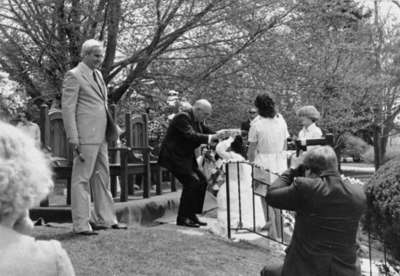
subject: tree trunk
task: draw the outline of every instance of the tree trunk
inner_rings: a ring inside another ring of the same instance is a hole
[[[380,127],[376,125],[374,127],[374,160],[375,170],[378,170],[381,164],[381,143],[380,138],[381,140],[380,133]]]
[[[105,57],[103,64],[103,75],[107,76],[110,72],[115,57],[117,46],[117,42],[119,27],[121,16],[121,0],[109,0],[107,6],[107,11],[108,9],[107,16],[108,14],[107,23],[107,41]]]

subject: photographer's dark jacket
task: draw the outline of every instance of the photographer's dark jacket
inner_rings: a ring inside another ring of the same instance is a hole
[[[296,221],[293,236],[287,252],[281,276],[305,275],[310,276],[344,276],[361,275],[359,264],[356,255],[356,235],[360,218],[366,206],[366,197],[361,186],[343,181],[337,171],[325,171],[317,178],[296,177],[296,171],[289,169],[271,186],[266,197],[267,203],[276,208],[296,211]]]
[[[181,112],[175,115],[170,123],[165,137],[162,144],[159,157],[159,164],[173,172],[182,173],[190,173],[193,169],[198,167],[195,157],[195,149],[202,144],[208,144],[209,134],[213,133],[210,128],[209,128],[201,122],[196,122],[192,110],[188,112]]]

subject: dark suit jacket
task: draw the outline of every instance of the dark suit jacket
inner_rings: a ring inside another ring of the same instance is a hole
[[[190,173],[193,169],[198,167],[195,157],[195,149],[202,144],[208,144],[208,134],[214,133],[210,129],[201,122],[195,122],[193,113],[191,110],[188,112],[181,112],[175,115],[170,123],[161,147],[159,157],[159,164],[172,172],[183,173]]]
[[[309,178],[301,177],[293,178],[297,173],[293,170],[287,170],[270,188],[266,197],[267,202],[273,207],[296,211],[296,221],[292,240],[288,248],[282,272],[282,276],[302,275],[313,276],[329,275],[344,276],[361,275],[356,255],[356,235],[360,218],[362,213],[366,207],[366,197],[360,185],[353,185],[342,180],[337,171],[326,171],[322,173],[320,178]]]

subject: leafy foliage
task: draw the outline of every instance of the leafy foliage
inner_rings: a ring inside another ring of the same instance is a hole
[[[56,1],[11,0],[0,7],[0,67],[25,87],[27,92],[33,99],[48,99],[60,92],[63,74],[80,60],[79,48],[84,39],[91,38],[103,40],[107,48],[102,72],[109,87],[110,101],[119,103],[120,110],[142,111],[145,105],[162,106],[169,90],[177,90],[192,102],[199,98],[207,98],[214,104],[214,114],[211,123],[214,127],[238,127],[240,122],[246,118],[245,111],[251,106],[256,95],[263,92],[271,92],[275,97],[279,110],[287,120],[291,132],[296,135],[301,127],[294,113],[298,107],[308,104],[314,104],[322,114],[322,120],[318,124],[326,132],[334,132],[339,149],[343,133],[361,134],[370,140],[372,126],[375,122],[382,130],[382,144],[394,126],[393,120],[400,111],[398,103],[400,82],[399,77],[400,60],[398,52],[400,33],[395,25],[391,26],[380,20],[372,20],[376,16],[353,0],[305,0],[301,1],[283,0],[239,0],[204,1],[162,0],[148,1],[108,0],[86,1],[78,0]]]
[[[0,59],[0,66],[26,87],[29,94],[33,97],[60,91],[63,74],[80,60],[79,47],[85,39],[94,38],[105,41],[106,47],[105,59],[101,69],[106,82],[113,86],[110,96],[115,103],[127,92],[140,85],[142,80],[157,74],[152,64],[160,58],[171,65],[178,66],[187,59],[194,58],[191,54],[193,49],[200,48],[209,49],[210,61],[205,67],[201,67],[200,79],[206,78],[252,42],[261,34],[276,24],[276,18],[266,21],[259,15],[253,15],[254,8],[261,11],[277,2],[259,0],[255,2],[226,0],[218,1],[193,1],[174,0],[138,1],[116,0],[82,1],[77,0],[59,1],[33,1],[11,0],[0,8],[0,48],[3,55]],[[237,21],[247,20],[252,28],[242,29],[237,28]],[[171,62],[167,59],[173,56],[180,58]]]
[[[0,119],[7,121],[16,115],[18,111],[24,109],[28,100],[25,95],[24,91],[17,82],[10,80],[7,73],[0,72]]]
[[[394,257],[400,260],[400,176],[400,157],[389,161],[382,166],[370,180],[367,184],[366,188],[368,208],[364,223],[364,227],[370,230],[372,234],[382,240],[387,248],[391,251]]]

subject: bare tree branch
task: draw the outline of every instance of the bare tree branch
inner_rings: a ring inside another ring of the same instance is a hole
[[[392,3],[396,5],[396,6],[400,8],[400,1],[396,0],[392,0]]]

